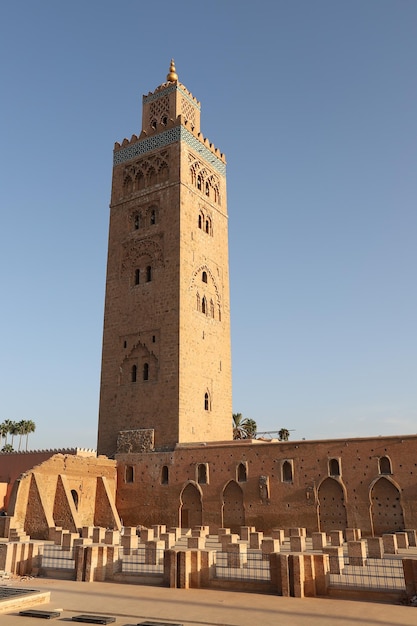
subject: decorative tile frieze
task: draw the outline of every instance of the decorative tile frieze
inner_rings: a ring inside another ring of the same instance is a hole
[[[184,126],[177,126],[151,137],[148,137],[133,144],[129,145],[114,152],[113,166],[115,166],[157,149],[161,148],[181,140],[186,142],[193,150],[199,153],[202,158],[209,163],[222,175],[226,176],[226,165],[191,133]]]

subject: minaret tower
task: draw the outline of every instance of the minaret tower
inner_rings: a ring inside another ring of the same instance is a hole
[[[109,232],[98,436],[98,453],[113,456],[118,452],[137,452],[172,449],[179,443],[232,440],[231,366],[227,213],[225,156],[200,134],[200,104],[179,80],[172,60],[166,82],[143,98],[142,129],[140,136],[115,144]]]

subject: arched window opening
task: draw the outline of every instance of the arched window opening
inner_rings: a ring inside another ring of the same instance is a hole
[[[247,469],[246,464],[241,462],[238,466],[237,473],[237,478],[238,482],[246,482],[247,480]]]
[[[162,120],[162,124],[165,126],[167,125],[168,121],[168,120],[167,116],[163,116]]]
[[[221,323],[221,309],[219,304],[218,311],[218,318]]]
[[[141,190],[145,188],[145,179],[143,174],[141,171],[137,173],[135,182],[135,186],[137,190]]]
[[[208,182],[206,182],[205,189],[205,194],[208,198],[210,194],[210,187]]]
[[[149,379],[149,365],[148,363],[144,363],[143,370],[143,380],[146,381]]]
[[[390,459],[388,457],[384,456],[379,459],[379,473],[382,474],[392,474],[392,470],[391,463]]]
[[[148,181],[150,186],[152,186],[156,184],[157,182],[157,178],[155,170],[156,169],[150,168],[148,172]]]
[[[211,318],[215,319],[214,318],[214,304],[213,300],[210,300],[210,314]]]
[[[124,181],[124,189],[127,194],[132,193],[133,189],[133,182],[130,176],[128,176]]]
[[[134,218],[134,227],[137,231],[140,227],[140,214],[136,214]]]
[[[198,175],[197,178],[197,186],[198,190],[201,190],[202,186],[202,179],[200,175]]]
[[[137,380],[137,366],[135,365],[133,365],[131,371],[131,382],[135,383]]]
[[[78,494],[76,490],[72,489],[71,492],[72,497],[74,502],[75,508],[78,509],[79,498]]]
[[[206,391],[204,398],[204,408],[207,412],[208,411],[210,410],[210,406],[209,395]]]
[[[208,219],[206,219],[205,226],[205,231],[208,235],[210,231],[210,223]]]
[[[151,266],[147,266],[146,271],[146,282],[151,282],[152,278],[152,268]]]
[[[200,484],[207,484],[207,465],[203,463],[202,463],[198,465],[197,476],[197,482]]]
[[[202,300],[202,312],[203,314],[207,315],[207,301],[205,295]]]
[[[201,311],[201,299],[199,294],[197,293],[196,297],[197,303],[197,310],[200,311]]]
[[[155,119],[154,118],[151,122],[151,128],[155,130],[157,125],[157,123]]]
[[[198,228],[201,229],[202,229],[202,218],[201,213],[198,217]]]
[[[329,460],[329,475],[335,477],[340,476],[340,467],[339,460],[334,458]]]
[[[169,480],[169,470],[168,466],[164,465],[162,468],[161,473],[161,484],[166,485],[168,484]]]
[[[202,282],[207,283],[207,273],[208,272],[204,271],[202,273]]]
[[[134,481],[134,470],[133,466],[129,465],[126,465],[125,468],[125,482],[128,483],[133,483]]]
[[[136,269],[135,272],[135,285],[139,285],[140,283],[140,269]]]
[[[293,480],[293,470],[292,465],[290,461],[287,460],[283,462],[282,467],[282,481],[285,482],[292,482]]]
[[[152,209],[150,215],[150,225],[155,225],[156,223],[156,210],[154,209]]]

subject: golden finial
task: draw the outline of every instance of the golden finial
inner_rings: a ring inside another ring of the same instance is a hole
[[[167,76],[167,81],[170,82],[174,82],[178,81],[178,75],[177,75],[175,66],[174,59],[171,59],[170,68],[169,72]]]

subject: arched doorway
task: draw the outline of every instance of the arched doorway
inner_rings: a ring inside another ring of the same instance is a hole
[[[183,490],[180,497],[180,528],[192,528],[196,526],[202,525],[202,504],[201,493],[197,487],[190,482]]]
[[[344,530],[347,526],[347,520],[345,504],[344,493],[342,486],[337,480],[330,478],[326,478],[321,484],[318,491],[319,509],[319,514],[320,530],[323,532],[329,532],[333,530]]]
[[[245,515],[243,501],[243,492],[239,485],[234,481],[230,481],[223,490],[223,498],[222,496],[223,503],[222,507],[223,513],[223,527],[230,528],[232,532],[240,532],[240,527],[245,525]]]
[[[378,536],[384,533],[391,533],[404,529],[404,522],[403,511],[400,499],[400,491],[389,479],[382,477],[376,481],[371,489],[370,497],[371,501],[371,513],[374,535]]]

